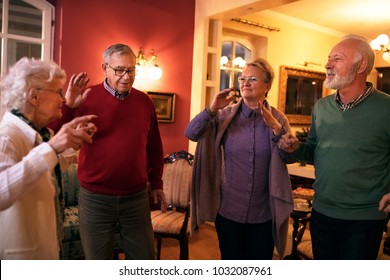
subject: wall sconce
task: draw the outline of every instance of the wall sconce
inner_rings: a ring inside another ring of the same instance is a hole
[[[146,75],[153,80],[158,80],[161,78],[162,74],[162,69],[158,66],[157,61],[157,56],[155,53],[154,49],[151,49],[150,55],[146,56],[143,50],[143,47],[141,47],[137,56],[136,61],[137,75],[142,75],[142,76]]]
[[[385,61],[390,63],[390,46],[389,42],[390,40],[388,35],[384,34],[379,34],[376,39],[372,40],[370,44],[372,49],[377,53],[383,52],[382,57]]]
[[[223,67],[230,67],[234,66],[236,68],[242,68],[245,66],[246,62],[243,58],[238,56],[233,59],[235,60],[231,61],[227,56],[222,56],[220,59],[220,66]]]

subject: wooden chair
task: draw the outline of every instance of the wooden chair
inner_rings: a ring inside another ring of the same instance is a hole
[[[296,244],[296,249],[299,260],[300,259],[310,260],[313,259],[313,254],[311,241],[310,234],[308,236],[304,236],[306,230],[308,230],[307,227],[309,225],[310,219],[310,215],[308,215],[308,216],[300,218],[299,222],[300,224],[297,235],[295,240]]]
[[[293,218],[295,224],[294,226],[292,251],[291,255],[285,257],[285,259],[306,260],[310,260],[314,259],[313,254],[312,245],[310,235],[307,235],[308,228],[310,225],[310,214],[306,215],[302,215],[301,217],[297,216],[292,216],[295,214],[290,214]],[[383,232],[383,247],[382,252],[380,251],[378,255],[378,259],[383,259],[383,254],[390,253],[390,251],[386,251],[386,238],[389,238],[387,234],[387,229],[390,225],[389,218],[390,220],[390,214],[387,219],[386,225]]]
[[[310,221],[310,213],[306,212],[293,211],[290,216],[293,220],[292,243],[292,249],[291,254],[284,257],[284,259],[289,260],[313,259],[313,257],[310,234],[308,237],[308,233],[304,234]]]
[[[188,241],[190,234],[189,224],[190,210],[190,198],[192,179],[192,170],[193,156],[185,151],[179,151],[181,152],[176,152],[165,158],[163,177],[163,188],[169,208],[165,214],[160,210],[151,211],[151,218],[155,237],[157,240],[157,259],[160,259],[161,253],[162,238],[173,238],[179,240],[180,250],[180,259],[189,259]]]

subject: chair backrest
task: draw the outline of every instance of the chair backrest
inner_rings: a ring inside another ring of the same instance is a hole
[[[181,207],[185,207],[189,204],[190,200],[191,187],[192,183],[192,163],[187,159],[180,158],[176,158],[173,162],[165,162],[164,166],[163,179],[163,188],[168,205],[178,206]]]

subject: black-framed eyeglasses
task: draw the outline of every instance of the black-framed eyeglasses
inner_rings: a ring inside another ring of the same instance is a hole
[[[260,82],[258,81],[260,80],[255,77],[244,77],[240,76],[242,77],[238,77],[238,82],[242,84],[246,82],[247,80],[249,83],[253,83]]]
[[[114,68],[112,67],[108,64],[106,64],[107,66],[113,70],[114,70],[115,74],[116,75],[121,77],[127,74],[131,77],[135,76],[136,74],[136,68],[134,67],[132,67],[128,69],[118,68]]]
[[[41,91],[45,91],[54,92],[60,95],[61,98],[64,98],[64,95],[62,89],[58,90],[51,89],[45,88],[36,88],[35,90]]]

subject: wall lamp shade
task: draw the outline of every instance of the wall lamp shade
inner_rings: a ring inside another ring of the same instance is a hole
[[[157,65],[152,66],[149,70],[148,74],[151,79],[154,80],[158,80],[160,79],[162,75],[162,71],[160,67],[156,64]]]
[[[235,57],[233,61],[229,61],[231,60],[226,56],[221,56],[220,61],[220,66],[223,67],[233,67],[233,66],[237,68],[242,68],[245,66],[246,62],[243,58],[239,56]]]
[[[370,44],[372,49],[377,53],[379,53],[383,52],[382,55],[382,57],[385,61],[390,63],[390,43],[389,45],[390,40],[388,35],[384,34],[379,34],[376,39],[372,40]]]
[[[141,47],[138,54],[136,58],[136,61],[137,75],[145,77],[146,76],[153,80],[158,80],[161,78],[162,74],[162,69],[158,66],[157,61],[157,56],[153,48],[148,56],[144,52],[143,47]]]

